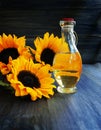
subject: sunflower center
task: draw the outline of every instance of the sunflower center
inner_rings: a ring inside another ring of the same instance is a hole
[[[53,59],[55,55],[55,52],[49,48],[46,48],[42,51],[41,56],[41,61],[44,61],[46,63],[44,64],[48,64],[52,65],[53,63]]]
[[[18,50],[15,48],[9,48],[2,50],[0,53],[0,61],[6,64],[8,64],[9,58],[10,55],[12,57],[12,59],[16,59],[19,55]]]
[[[40,87],[40,83],[38,77],[30,72],[30,71],[23,70],[19,72],[18,76],[17,76],[19,81],[22,82],[22,83],[24,86],[34,88],[32,87],[39,88]]]

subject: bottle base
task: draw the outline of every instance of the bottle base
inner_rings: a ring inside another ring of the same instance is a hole
[[[78,92],[77,91],[77,87],[75,86],[71,88],[64,88],[60,86],[58,86],[57,89],[58,92],[61,93],[65,93],[70,94]]]

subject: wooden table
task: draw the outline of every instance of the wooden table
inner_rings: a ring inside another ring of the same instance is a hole
[[[27,99],[25,99],[17,98],[11,95],[7,92],[0,91],[0,130],[101,130],[101,63],[97,63],[94,65],[83,65],[83,70],[80,81],[77,85],[78,90],[77,93],[68,95],[66,94],[61,94],[56,92],[54,96],[52,98],[48,99],[43,98],[43,99],[33,102]]]

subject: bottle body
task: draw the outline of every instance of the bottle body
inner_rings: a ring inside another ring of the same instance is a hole
[[[57,89],[59,92],[64,93],[73,93],[77,91],[76,85],[80,78],[81,73],[82,69],[82,60],[79,52],[76,46],[77,42],[76,41],[76,37],[74,33],[74,21],[71,22],[73,23],[68,23],[68,20],[66,24],[65,21],[62,21],[63,22],[60,21],[61,30],[62,42],[66,42],[68,46],[68,52],[62,53],[64,52],[57,53],[54,59],[54,65],[56,62],[57,66],[54,72],[54,76],[59,85]],[[61,23],[62,23],[64,24],[61,25]]]

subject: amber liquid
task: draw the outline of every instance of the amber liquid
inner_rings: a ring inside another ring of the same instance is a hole
[[[77,88],[76,90],[76,85],[80,78],[82,67],[82,61],[79,53],[77,52],[75,53],[60,53],[55,56],[54,63],[55,70],[54,72],[54,76],[56,80],[59,85],[58,87],[58,91],[62,93],[72,93],[76,92]]]

